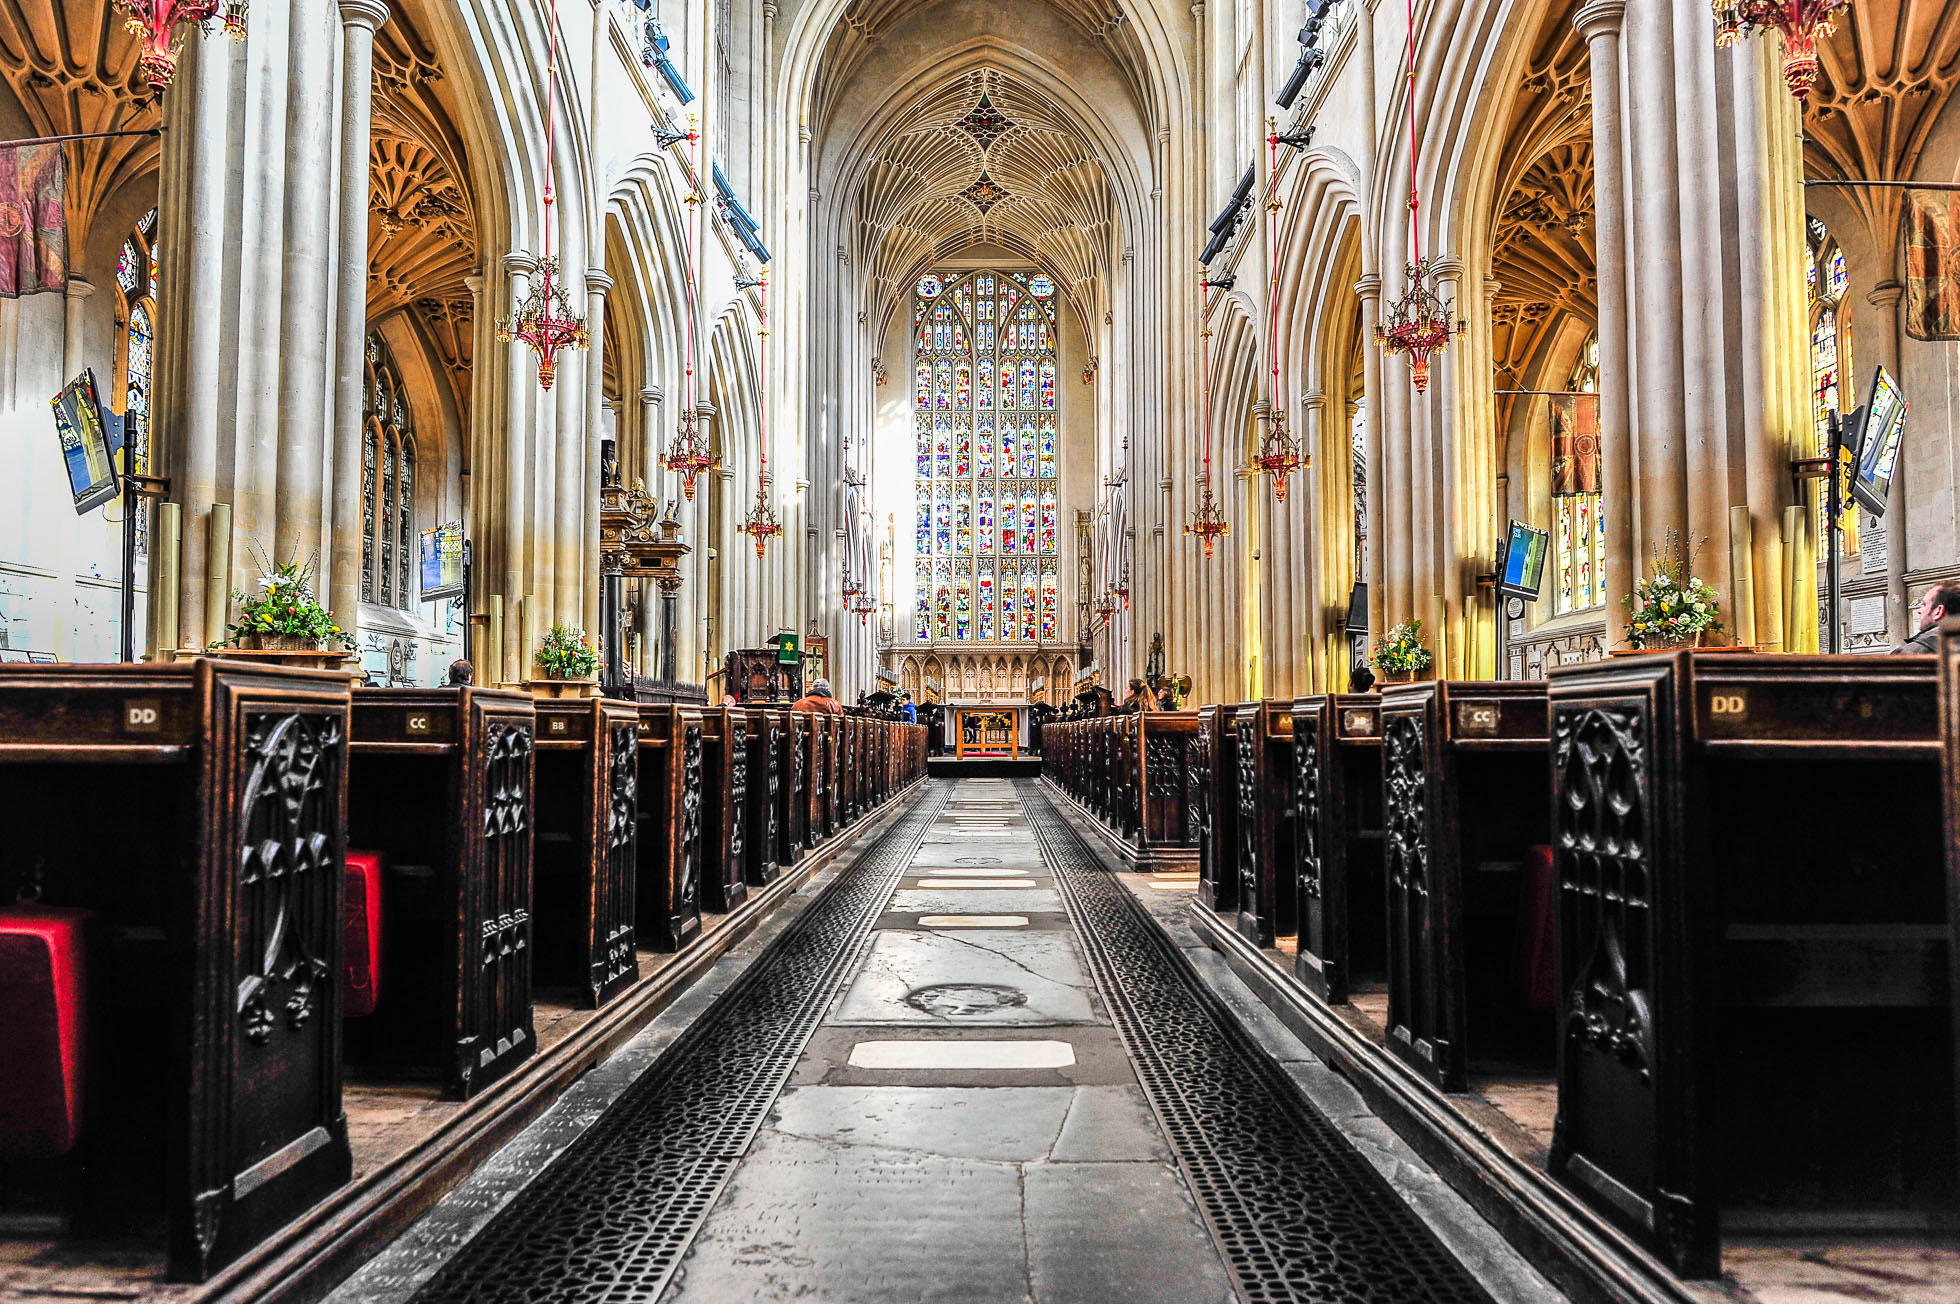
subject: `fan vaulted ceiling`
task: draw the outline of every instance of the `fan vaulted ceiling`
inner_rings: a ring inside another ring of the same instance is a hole
[[[1113,197],[1095,153],[1062,112],[1029,84],[995,69],[980,69],[952,80],[920,100],[900,118],[862,170],[854,202],[859,255],[868,274],[871,301],[882,316],[926,262],[974,243],[1005,245],[1048,267],[1064,286],[1078,310],[1091,320],[1100,313],[1101,283],[1114,223]]]

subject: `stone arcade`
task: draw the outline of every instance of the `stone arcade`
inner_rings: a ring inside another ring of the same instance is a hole
[[[204,1304],[496,1300],[1538,1301],[1627,1304],[1960,1299],[1960,463],[1952,457],[1960,302],[1960,21],[1942,0],[36,0],[0,6],[0,1196],[0,1304],[86,1296]]]

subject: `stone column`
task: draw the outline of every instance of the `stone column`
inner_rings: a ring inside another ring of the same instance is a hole
[[[94,284],[80,276],[70,276],[65,289],[62,375],[64,384],[79,374],[88,364],[84,327],[85,300],[94,293]],[[54,523],[54,558],[64,605],[74,590],[74,561],[83,525],[73,513],[64,511],[58,514]],[[55,622],[51,651],[58,660],[72,660],[74,649],[74,622],[59,617]]]
[[[582,622],[588,630],[598,627],[599,528],[598,507],[605,406],[604,385],[604,326],[606,297],[615,282],[601,267],[590,267],[586,272],[590,350],[587,359],[586,433],[581,495],[582,547],[575,553],[582,563],[575,568],[578,599],[565,603],[567,610],[582,609]]]
[[[1639,518],[1635,544],[1644,550],[1670,531],[1687,528],[1685,469],[1687,465],[1683,363],[1683,245],[1680,143],[1677,139],[1675,107],[1678,96],[1671,4],[1635,6],[1627,21],[1628,102],[1644,106],[1629,122],[1626,199],[1628,216],[1629,324],[1639,385],[1633,399],[1639,444],[1634,460]],[[1713,233],[1697,232],[1695,239],[1710,239]]]
[[[1298,657],[1293,692],[1298,695],[1320,691],[1344,691],[1346,682],[1332,683],[1332,669],[1326,666],[1326,610],[1334,595],[1329,592],[1330,573],[1345,569],[1345,561],[1335,564],[1325,551],[1328,534],[1322,513],[1327,503],[1320,497],[1319,471],[1326,461],[1323,456],[1304,468],[1294,492],[1300,495],[1299,526],[1293,563],[1304,573],[1291,577],[1292,587],[1305,583],[1304,605],[1294,602],[1294,622],[1284,627],[1286,635],[1307,651]],[[1313,458],[1328,446],[1325,391],[1313,387],[1302,394],[1300,444],[1304,457]]]
[[[530,449],[532,430],[529,368],[512,364],[508,370],[510,391],[506,433],[503,531],[505,636],[503,682],[517,682],[527,677],[531,649],[524,646],[520,614],[520,599],[532,591],[526,544],[531,532],[527,488],[531,482]],[[507,276],[507,297],[511,310],[528,294],[528,277],[538,266],[533,256],[516,250],[504,256],[503,263]],[[511,344],[513,351],[527,346]]]
[[[1632,467],[1631,376],[1627,308],[1627,225],[1620,70],[1620,40],[1626,0],[1589,0],[1574,15],[1574,26],[1589,46],[1593,112],[1599,411],[1602,506],[1606,536],[1604,575],[1609,604],[1605,647],[1625,647],[1624,623],[1614,618],[1611,604],[1630,591],[1639,569],[1634,524],[1638,510]]]
[[[332,509],[325,575],[325,598],[344,629],[353,629],[358,616],[362,529],[361,477],[369,222],[369,183],[374,33],[389,15],[385,0],[339,0],[343,29],[339,219],[332,455]],[[480,299],[480,278],[473,277],[472,294]]]
[[[182,507],[178,610],[179,643],[201,647],[223,621],[223,613],[206,613],[209,514],[219,492],[219,439],[222,332],[200,318],[212,305],[193,303],[191,294],[165,295],[160,305],[157,388],[154,423],[161,472],[171,478],[171,498]],[[227,260],[226,227],[229,156],[229,64],[238,57],[231,41],[188,40],[174,89],[164,105],[168,125],[160,181],[160,242],[164,251],[163,280],[170,285],[213,287],[223,284]]]
[[[1362,576],[1368,586],[1368,631],[1371,639],[1379,637],[1386,627],[1386,574],[1384,429],[1382,352],[1373,339],[1379,323],[1381,279],[1378,275],[1363,275],[1354,286],[1361,308],[1364,401],[1363,412],[1366,488],[1367,543]],[[1345,691],[1345,666],[1329,685],[1329,691]]]
[[[296,5],[288,59],[287,132],[288,159],[284,190],[282,294],[280,299],[279,350],[274,551],[326,568],[321,552],[329,430],[338,411],[338,383],[330,405],[326,380],[334,341],[322,329],[328,321],[342,322],[332,314],[336,179],[345,175],[343,193],[356,192],[361,205],[355,220],[365,238],[367,182],[366,122],[359,123],[360,156],[350,169],[345,145],[337,168],[333,156],[334,108],[342,90],[333,80],[335,34],[348,45],[346,8],[337,26],[331,13]],[[365,284],[357,288],[345,318],[365,320]]]
[[[1886,542],[1886,625],[1889,641],[1898,643],[1913,633],[1905,581],[1907,566],[1907,503],[1904,488],[1910,445],[1902,444],[1887,500],[1884,528]],[[1867,301],[1879,309],[1882,328],[1877,333],[1877,345],[1881,362],[1894,377],[1901,375],[1901,303],[1904,287],[1894,280],[1878,284],[1867,296]]]

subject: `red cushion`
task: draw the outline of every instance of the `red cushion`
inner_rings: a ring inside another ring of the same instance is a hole
[[[361,1017],[372,1013],[376,1007],[382,986],[382,857],[376,853],[349,851],[346,856],[344,911],[345,986],[343,1008],[344,1017]]]
[[[67,1153],[80,1138],[84,1100],[87,984],[85,937],[90,911],[32,905],[0,906],[0,1048],[0,1159],[47,1159]]]
[[[1522,903],[1522,983],[1525,1002],[1532,1009],[1550,1009],[1554,1004],[1555,990],[1553,916],[1555,898],[1552,847],[1540,845],[1528,848]]]

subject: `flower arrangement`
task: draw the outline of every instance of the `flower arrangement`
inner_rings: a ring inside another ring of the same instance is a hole
[[[1633,648],[1668,647],[1698,641],[1701,635],[1721,630],[1718,594],[1692,572],[1701,545],[1686,551],[1678,534],[1670,529],[1652,555],[1650,576],[1637,582],[1634,591],[1622,599],[1630,615],[1626,639]]]
[[[281,650],[319,650],[334,641],[350,652],[356,645],[314,595],[312,565],[292,560],[282,564],[267,563],[268,569],[258,582],[260,592],[249,597],[244,591],[232,591],[231,600],[239,605],[238,619],[226,628],[227,637],[214,646],[251,646]]]
[[[555,623],[543,640],[535,659],[548,677],[560,679],[584,678],[593,674],[597,667],[597,654],[584,631]]]
[[[1395,625],[1375,645],[1369,658],[1376,669],[1388,674],[1412,675],[1428,669],[1432,663],[1432,655],[1422,642],[1423,632],[1421,620],[1414,620]]]

